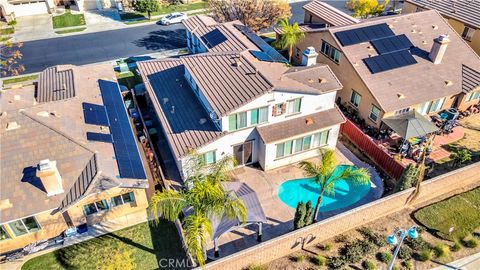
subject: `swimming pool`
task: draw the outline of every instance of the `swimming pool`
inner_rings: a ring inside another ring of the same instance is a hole
[[[335,191],[333,195],[328,194],[324,194],[321,206],[319,210],[321,212],[331,211],[349,206],[357,202],[367,195],[371,187],[370,183],[366,184],[353,184],[342,179],[336,182],[335,187]],[[315,208],[320,190],[320,186],[312,181],[313,178],[304,178],[302,179],[296,179],[287,181],[281,184],[278,191],[278,195],[282,202],[292,208],[296,208],[298,203],[302,200],[305,204],[309,199]],[[346,165],[339,165],[335,170],[334,174],[337,174],[349,167],[357,167]]]

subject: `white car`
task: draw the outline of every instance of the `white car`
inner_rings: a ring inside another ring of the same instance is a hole
[[[180,23],[188,18],[188,15],[184,13],[176,12],[177,13],[172,13],[165,16],[160,20],[160,23],[163,25],[168,25],[176,23]]]

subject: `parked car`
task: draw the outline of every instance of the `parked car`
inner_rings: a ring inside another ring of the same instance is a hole
[[[172,13],[165,16],[160,20],[160,24],[164,25],[168,25],[178,23],[180,23],[188,18],[188,15],[184,13],[178,12],[174,12],[176,13]]]

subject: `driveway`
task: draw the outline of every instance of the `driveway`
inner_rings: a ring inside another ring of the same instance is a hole
[[[42,39],[55,37],[58,36],[54,33],[52,23],[52,14],[42,14],[40,15],[26,16],[17,18],[17,24],[15,27],[15,34],[12,36],[18,41],[24,41]]]

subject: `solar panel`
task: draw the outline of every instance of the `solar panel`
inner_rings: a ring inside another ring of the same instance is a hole
[[[388,25],[384,23],[380,24],[348,30],[342,31],[335,33],[335,35],[340,42],[342,46],[347,46],[361,43],[387,37],[393,36],[395,35]]]
[[[92,141],[96,141],[100,142],[111,143],[112,141],[112,139],[111,134],[100,133],[92,132],[86,132],[87,140]]]
[[[219,30],[217,29],[215,29],[211,31],[202,36],[201,38],[204,43],[207,44],[208,48],[212,48],[218,45],[223,42],[227,41],[227,39],[223,33]]]
[[[107,115],[105,109],[105,107],[100,105],[89,103],[84,103],[86,102],[82,103],[84,118],[85,123],[95,125],[107,126],[109,125]]]
[[[250,51],[251,54],[256,58],[261,61],[264,61],[273,62],[273,61],[268,54],[265,53],[260,51]]]
[[[253,43],[264,53],[268,55],[269,60],[265,60],[263,61],[277,62],[284,63],[288,63],[288,60],[283,57],[280,53],[273,48],[264,40],[253,32],[247,27],[243,25],[235,25],[236,28],[240,31]]]
[[[410,49],[413,45],[405,34],[389,37],[370,41],[375,48],[379,54],[383,54],[397,51]]]
[[[146,177],[143,165],[137,146],[136,142],[128,117],[121,93],[117,83],[103,80],[99,80],[99,85],[104,105],[106,109],[109,122],[116,159],[121,178],[147,179]]]
[[[363,60],[371,72],[375,74],[381,72],[398,68],[410,65],[417,63],[417,62],[413,57],[408,50],[399,51],[390,53],[376,56],[364,59]]]

